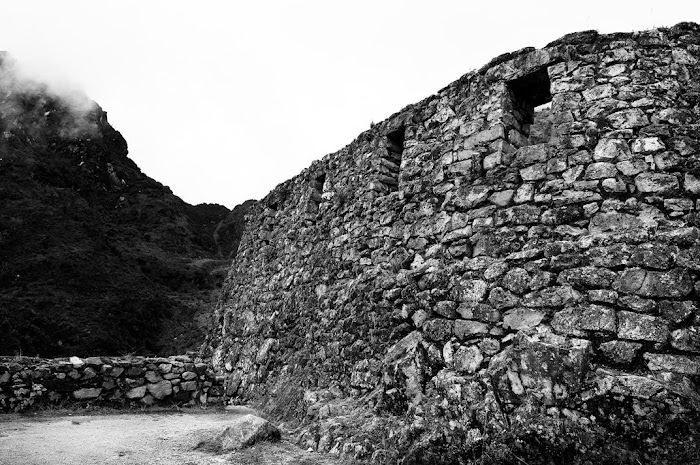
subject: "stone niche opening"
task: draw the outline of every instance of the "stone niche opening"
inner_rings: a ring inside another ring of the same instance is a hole
[[[386,193],[389,193],[398,191],[400,169],[404,147],[405,137],[405,127],[403,126],[391,132],[386,135],[386,149],[380,158],[379,175],[379,180],[386,188]]]
[[[512,118],[506,118],[508,140],[514,147],[521,147],[538,143],[547,142],[549,138],[549,127],[548,123],[552,98],[550,87],[551,85],[547,68],[546,67],[508,82],[509,104],[506,108]]]
[[[310,189],[309,198],[307,204],[306,213],[313,217],[315,215],[319,212],[320,205],[323,200],[322,196],[326,180],[326,175],[324,172],[313,177],[310,183]]]

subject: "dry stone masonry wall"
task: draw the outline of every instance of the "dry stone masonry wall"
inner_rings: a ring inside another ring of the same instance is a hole
[[[85,404],[119,407],[160,405],[200,405],[217,404],[223,401],[222,380],[215,375],[209,364],[188,356],[175,356],[166,358],[149,358],[139,357],[117,358],[97,357],[61,359],[9,358],[0,361],[0,412],[16,412],[39,406]]]
[[[227,376],[226,393],[241,400],[262,398],[275,411],[322,417],[332,414],[318,406],[333,399],[364,397],[378,409],[406,415],[415,431],[440,418],[472,431],[529,401],[573,418],[590,418],[618,404],[632,419],[657,414],[680,415],[698,409],[700,372],[700,221],[700,27],[685,22],[671,28],[603,36],[592,31],[565,36],[542,49],[529,48],[501,56],[417,104],[410,105],[279,186],[254,208],[236,260],[232,266],[216,315],[219,325],[209,339],[215,367]],[[333,439],[315,437],[311,445],[331,450]],[[552,107],[540,113],[534,109],[546,103]]]

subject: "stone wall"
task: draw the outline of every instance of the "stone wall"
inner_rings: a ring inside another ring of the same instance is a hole
[[[253,209],[238,255],[230,271],[217,312],[218,327],[210,337],[214,366],[227,377],[226,392],[239,400],[258,399],[284,415],[319,415],[320,401],[366,396],[373,408],[405,415],[418,433],[428,421],[448,420],[453,428],[477,429],[528,402],[586,419],[598,404],[622,399],[628,415],[642,417],[652,411],[673,415],[698,409],[700,370],[700,228],[700,27],[686,22],[671,28],[602,36],[593,31],[568,35],[539,50],[529,48],[500,56],[422,101],[409,106],[366,131],[346,147],[317,161],[297,176],[278,186]],[[539,121],[535,106],[551,103],[549,121]]]
[[[24,357],[0,358],[0,409],[4,412],[18,412],[34,406],[86,404],[116,407],[126,407],[160,405],[204,405],[221,403],[223,392],[221,380],[212,371],[209,364],[186,355],[162,358],[129,357],[125,358],[91,357],[84,359],[73,357],[69,359],[43,359]]]

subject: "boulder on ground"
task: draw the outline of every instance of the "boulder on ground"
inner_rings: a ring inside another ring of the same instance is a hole
[[[279,429],[266,420],[252,414],[245,414],[234,424],[225,428],[222,432],[211,438],[200,442],[195,448],[196,449],[219,453],[242,449],[248,447],[265,440],[276,441],[282,437]]]

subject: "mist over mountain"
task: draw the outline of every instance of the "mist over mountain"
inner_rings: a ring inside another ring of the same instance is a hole
[[[50,356],[129,353],[156,354],[183,352],[198,346],[209,323],[206,309],[215,301],[228,264],[237,249],[244,225],[243,216],[254,201],[249,201],[231,210],[216,204],[189,205],[173,194],[169,188],[145,175],[129,157],[125,139],[108,123],[106,111],[80,93],[55,87],[24,76],[6,53],[0,53],[0,353]]]

